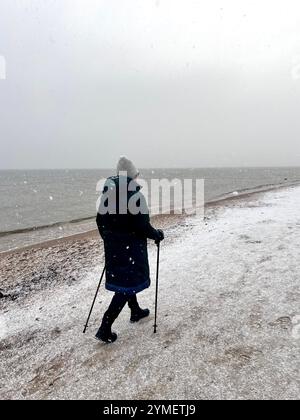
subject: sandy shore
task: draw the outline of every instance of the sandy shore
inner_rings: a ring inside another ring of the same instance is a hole
[[[166,229],[167,237],[162,249],[159,304],[159,331],[155,336],[152,332],[153,316],[134,326],[128,323],[129,309],[124,310],[114,327],[119,334],[119,340],[111,346],[98,343],[92,338],[111,295],[102,288],[87,335],[82,334],[83,325],[97,284],[103,261],[103,249],[96,232],[1,255],[0,335],[1,373],[0,399],[79,398],[185,398],[225,399],[240,398],[291,399],[300,397],[300,290],[299,286],[300,200],[300,186],[270,192],[250,195],[239,199],[224,201],[223,207],[211,205],[207,210],[205,223],[196,217],[160,219],[160,225]],[[140,295],[141,304],[153,309],[154,291],[154,286]],[[151,267],[155,268],[155,246],[150,246]]]
[[[10,307],[9,302],[17,300],[19,302],[23,299],[41,290],[52,289],[56,287],[60,284],[70,286],[84,277],[95,267],[104,263],[103,245],[98,232],[95,228],[95,230],[54,240],[50,240],[43,243],[25,247],[21,249],[0,253],[0,308]],[[169,229],[175,226],[182,226],[186,224],[187,216],[169,215],[153,218],[156,228]]]

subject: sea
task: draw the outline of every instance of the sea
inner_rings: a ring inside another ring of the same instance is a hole
[[[102,179],[114,174],[114,170],[82,170],[10,170],[0,171],[0,253],[11,250],[95,229],[96,202],[98,198],[97,183]],[[287,167],[279,168],[274,167],[270,168],[202,168],[141,170],[141,177],[146,180],[166,178],[170,180],[177,179],[205,179],[205,202],[222,200],[233,194],[258,191],[265,188],[294,184],[300,182],[300,167]]]

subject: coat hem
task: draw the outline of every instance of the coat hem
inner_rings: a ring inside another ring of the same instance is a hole
[[[119,287],[108,283],[107,282],[105,286],[107,290],[114,292],[122,293],[126,294],[131,295],[138,293],[150,287],[150,281],[148,280],[142,284],[137,285],[139,286],[133,287]]]

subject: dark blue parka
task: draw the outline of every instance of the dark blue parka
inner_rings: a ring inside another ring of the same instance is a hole
[[[128,295],[134,294],[139,292],[150,286],[150,278],[147,247],[147,238],[155,240],[159,239],[159,233],[150,224],[149,212],[146,203],[145,198],[140,190],[141,188],[136,182],[129,178],[125,178],[121,176],[107,178],[103,192],[97,216],[97,225],[101,236],[104,241],[106,270],[106,289],[111,291],[124,293]],[[126,191],[125,206],[120,210],[120,198],[123,206],[122,196],[119,195],[121,182],[126,183]],[[135,202],[143,211],[133,214],[129,211],[128,204],[130,200]],[[130,191],[127,190],[130,183]]]

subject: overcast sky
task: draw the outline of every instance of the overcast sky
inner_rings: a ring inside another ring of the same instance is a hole
[[[126,154],[135,161],[138,167],[262,166],[300,165],[300,0],[222,0],[101,0],[0,0],[0,73],[6,63],[6,80],[0,80],[0,136],[1,142],[0,169],[15,168],[101,168],[114,166],[119,155]]]

